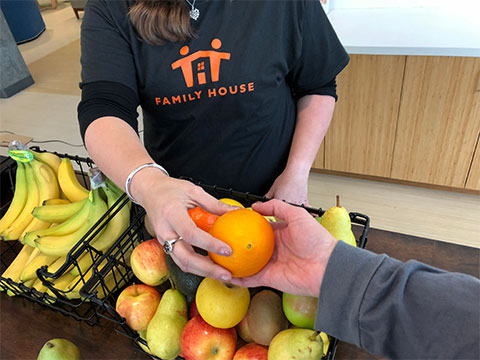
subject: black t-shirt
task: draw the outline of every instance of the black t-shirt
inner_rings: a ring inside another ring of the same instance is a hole
[[[195,6],[200,10],[200,18],[192,22],[197,36],[187,43],[167,43],[161,46],[153,46],[138,39],[126,13],[133,2],[118,0],[89,0],[82,25],[82,86],[101,81],[121,84],[132,90],[143,110],[145,146],[152,157],[175,177],[188,176],[203,182],[262,195],[267,192],[275,179],[285,168],[296,123],[296,100],[308,94],[322,94],[322,87],[330,82],[348,63],[349,58],[331,26],[318,0],[257,1],[235,0],[196,0]]]

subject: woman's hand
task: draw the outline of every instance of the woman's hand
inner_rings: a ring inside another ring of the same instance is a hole
[[[220,255],[231,255],[230,247],[197,227],[188,215],[188,210],[197,206],[215,214],[220,215],[236,208],[219,201],[205,192],[201,187],[195,185],[188,181],[166,177],[159,169],[147,168],[136,174],[131,184],[131,194],[146,210],[154,228],[157,238],[162,245],[168,240],[176,239],[181,236],[183,240],[176,242],[170,255],[183,271],[221,280],[228,281],[232,278],[229,271],[211,261],[208,256],[203,256],[195,252],[192,245]]]
[[[308,203],[308,173],[304,174],[300,172],[289,171],[285,170],[277,178],[266,195],[266,197],[282,200],[290,203],[309,206]]]
[[[318,297],[328,260],[338,241],[304,209],[290,205],[278,200],[272,200],[265,203],[257,203],[253,205],[253,209],[266,216],[275,216],[285,222],[272,223],[275,235],[275,247],[273,255],[269,262],[259,273],[247,278],[232,278],[232,283],[245,287],[268,286],[292,294]]]

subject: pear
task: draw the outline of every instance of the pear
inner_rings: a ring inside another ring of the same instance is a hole
[[[280,332],[272,339],[268,351],[268,360],[318,360],[322,359],[323,353],[323,342],[319,332],[317,331],[306,329],[288,329]]]
[[[64,339],[54,339],[47,341],[39,352],[37,360],[81,360],[82,358],[79,350],[77,346],[68,340]]]
[[[338,240],[341,240],[353,246],[357,246],[355,238],[351,228],[351,222],[349,214],[344,207],[340,206],[339,196],[337,194],[337,205],[328,209],[323,215],[319,221],[321,225],[325,227],[330,233],[334,237]]]
[[[169,289],[163,294],[155,314],[148,324],[146,336],[147,343],[151,353],[158,357],[167,360],[174,359],[181,353],[180,340],[182,331],[187,322],[187,303],[185,297],[177,290]]]

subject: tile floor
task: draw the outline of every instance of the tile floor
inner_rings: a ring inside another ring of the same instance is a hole
[[[309,187],[309,198],[312,206],[326,208],[333,206],[336,193],[341,195],[342,203],[349,211],[355,211],[369,215],[372,227],[480,248],[480,196],[373,181],[315,173],[311,173]],[[57,140],[65,141],[76,146],[72,146],[61,142],[35,143],[48,150],[64,152],[86,156],[80,137],[76,120],[76,107],[80,99],[79,95],[58,94],[42,90],[42,74],[38,74],[37,83],[30,88],[8,99],[0,100],[0,122],[2,131],[9,131],[32,136],[36,141]],[[47,25],[47,31],[36,40],[19,47],[27,64],[31,64],[79,39],[81,20],[76,19],[69,5],[64,4],[56,10],[43,10],[42,14]],[[6,148],[0,148],[1,155],[6,153]],[[52,62],[52,68],[61,66]]]

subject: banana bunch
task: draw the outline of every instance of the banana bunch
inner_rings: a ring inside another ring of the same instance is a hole
[[[30,232],[49,228],[53,222],[41,217],[36,217],[31,213],[35,208],[47,203],[53,203],[77,201],[87,199],[89,192],[77,180],[71,161],[67,158],[62,159],[54,154],[46,152],[36,152],[32,150],[24,150],[34,158],[27,162],[17,161],[16,179],[14,196],[10,205],[4,216],[0,220],[0,240],[18,240],[23,241],[24,236]],[[66,199],[59,199],[62,195]]]
[[[52,153],[38,153],[32,151],[33,159],[29,162],[18,162],[14,197],[9,208],[0,221],[0,237],[4,240],[19,240],[25,245],[1,277],[11,279],[15,284],[21,284],[41,292],[47,291],[41,280],[37,278],[36,271],[43,266],[47,266],[50,273],[56,273],[66,261],[66,257],[71,251],[100,220],[109,208],[113,206],[124,193],[109,180],[96,185],[93,190],[88,191],[78,182],[69,158],[61,159]],[[101,252],[107,250],[130,225],[130,202],[120,209],[112,209],[112,213],[116,211],[115,216],[104,219],[93,239],[89,238],[89,244]],[[92,268],[93,259],[88,253],[80,259],[53,282],[54,287],[61,291],[69,291],[73,280],[83,276],[82,284],[85,282],[87,271]],[[7,295],[14,295],[20,290],[17,285],[12,285],[7,291]],[[113,277],[113,273],[107,275]]]

